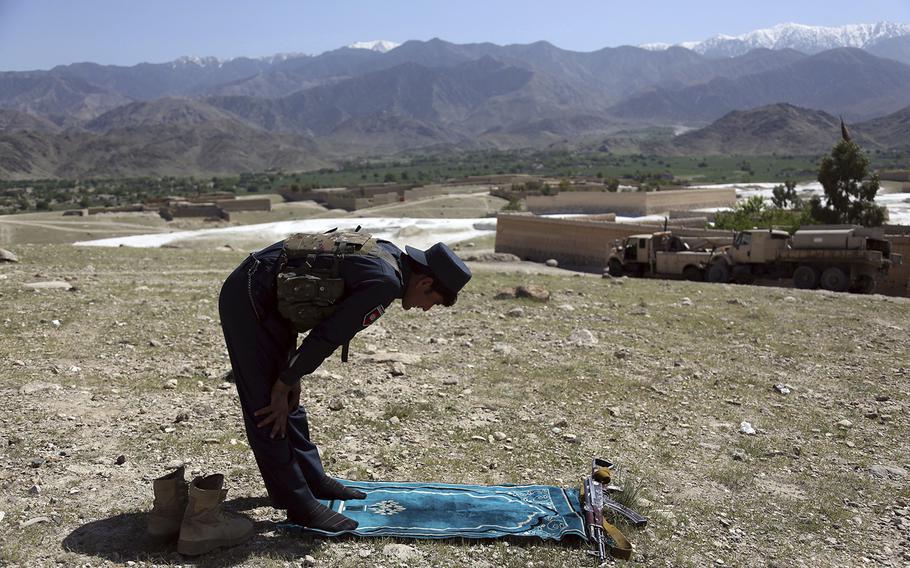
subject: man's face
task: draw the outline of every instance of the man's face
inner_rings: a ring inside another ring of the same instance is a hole
[[[409,310],[413,307],[422,309],[426,312],[436,305],[443,305],[445,301],[444,297],[439,293],[432,289],[433,282],[433,278],[428,276],[421,276],[411,279],[402,299],[402,305],[405,310]]]

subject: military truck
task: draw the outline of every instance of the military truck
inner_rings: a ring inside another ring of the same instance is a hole
[[[666,231],[647,234],[632,235],[614,242],[608,261],[607,269],[610,275],[617,277],[625,275],[636,277],[650,276],[674,278],[682,278],[694,281],[703,281],[706,268],[713,256],[711,250],[715,245],[708,239],[698,239],[698,244],[691,245],[683,238]]]
[[[751,283],[757,278],[792,279],[794,287],[801,289],[821,288],[837,292],[871,293],[892,264],[901,264],[901,255],[891,254],[890,241],[886,240],[881,229],[872,229],[849,225],[830,225],[804,227],[792,235],[782,230],[748,230],[737,233],[731,246],[717,252],[708,262],[706,281],[713,282]]]

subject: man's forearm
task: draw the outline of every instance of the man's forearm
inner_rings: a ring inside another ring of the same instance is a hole
[[[279,379],[287,385],[293,385],[299,382],[302,377],[313,372],[337,349],[338,345],[328,342],[320,337],[317,333],[311,332],[305,339],[289,363],[288,368],[279,374]]]

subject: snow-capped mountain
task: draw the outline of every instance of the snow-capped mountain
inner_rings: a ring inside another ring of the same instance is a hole
[[[365,49],[385,53],[397,47],[402,44],[386,40],[373,40],[375,41],[356,42],[347,46],[348,48],[357,49]]]
[[[759,48],[778,49],[794,49],[803,53],[812,54],[834,48],[849,47],[866,49],[886,40],[910,35],[910,25],[886,22],[871,24],[862,24],[833,27],[810,26],[792,23],[780,24],[770,28],[757,30],[738,36],[721,35],[699,42],[686,42],[679,45],[710,57],[732,57],[742,55],[753,49]],[[647,49],[655,50],[666,49],[670,45],[654,43],[641,46]]]
[[[231,60],[208,56],[203,57],[197,56],[183,56],[171,62],[171,68],[185,67],[190,65],[200,67],[214,66],[221,67],[226,62]]]

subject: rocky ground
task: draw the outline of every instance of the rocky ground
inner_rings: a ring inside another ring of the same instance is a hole
[[[907,347],[910,300],[753,287],[591,277],[553,269],[541,274],[508,264],[485,263],[454,308],[417,314],[393,309],[353,342],[351,363],[343,366],[335,357],[305,383],[303,400],[330,473],[347,478],[485,483],[548,483],[575,487],[593,455],[619,463],[621,484],[638,492],[635,505],[651,519],[646,530],[622,526],[636,547],[631,564],[645,566],[902,566],[910,564],[910,354]],[[222,379],[228,367],[215,304],[220,283],[243,256],[242,252],[75,248],[65,245],[16,246],[19,264],[0,264],[0,564],[11,566],[185,565],[304,566],[595,566],[579,543],[549,544],[534,542],[455,543],[305,539],[275,530],[282,516],[270,508],[243,433],[234,387]],[[194,474],[223,472],[229,485],[228,507],[254,518],[258,532],[249,544],[191,559],[144,541],[144,515],[152,503],[150,480],[183,463]],[[548,289],[550,301],[497,296],[503,288],[534,284]],[[29,285],[62,281],[55,289]]]

